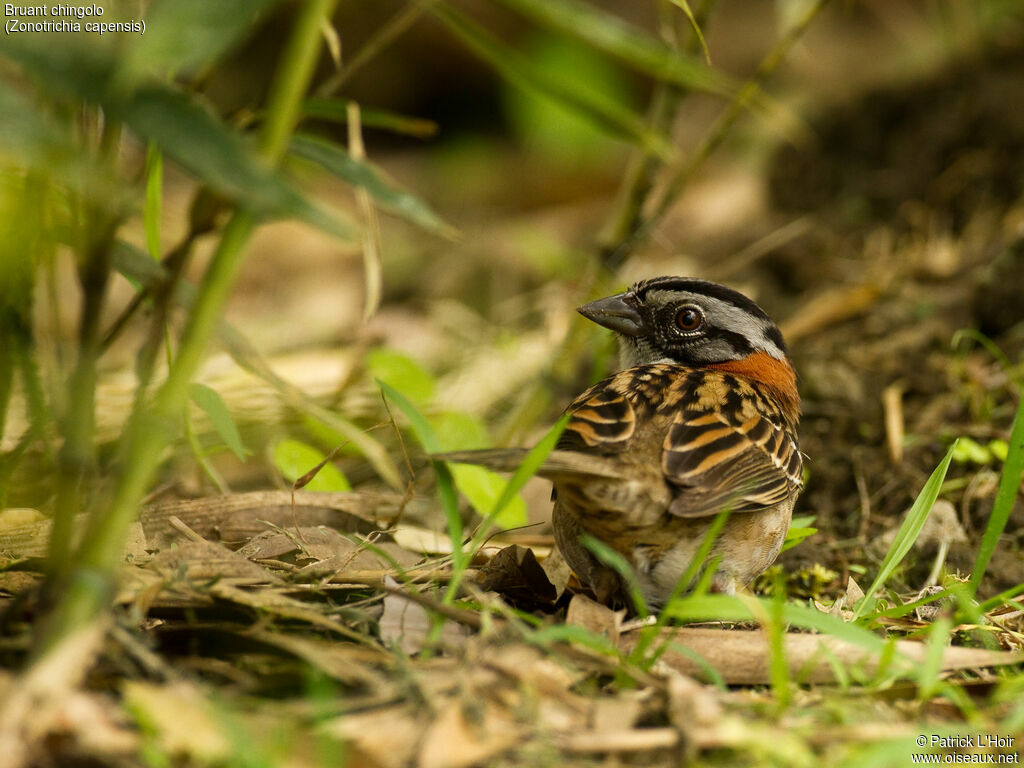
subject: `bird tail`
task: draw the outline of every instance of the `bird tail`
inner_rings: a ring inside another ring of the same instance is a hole
[[[550,479],[562,477],[579,477],[583,476],[617,480],[626,479],[624,475],[606,459],[573,451],[553,450],[545,459],[535,474]],[[521,465],[527,456],[528,450],[524,448],[505,448],[501,449],[466,450],[429,455],[431,459],[459,463],[466,463],[481,466],[498,472],[513,472]]]

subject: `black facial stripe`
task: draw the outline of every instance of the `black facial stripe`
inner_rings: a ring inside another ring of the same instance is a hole
[[[754,352],[754,348],[750,341],[743,334],[720,328],[710,328],[706,335],[709,340],[721,339],[726,341],[729,345],[736,353],[737,358],[744,357]]]
[[[788,351],[784,340],[780,330],[773,324],[767,328],[766,332],[767,338],[779,348],[783,353],[788,355]]]
[[[755,303],[739,292],[724,286],[708,281],[677,277],[665,277],[641,281],[635,284],[631,290],[641,301],[645,299],[647,292],[653,289],[669,291],[683,291],[706,295],[733,305],[760,319],[770,320],[769,316]]]

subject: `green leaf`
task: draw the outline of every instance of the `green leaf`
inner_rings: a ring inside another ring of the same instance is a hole
[[[543,161],[556,167],[574,168],[589,165],[600,166],[608,162],[609,154],[619,151],[616,140],[597,128],[592,120],[558,100],[505,82],[501,92],[503,112],[519,143],[530,152],[539,154]],[[590,47],[576,40],[540,32],[519,44],[518,49],[536,67],[583,83],[617,103],[628,104],[635,89],[624,71],[612,60]]]
[[[482,516],[493,514],[495,509],[499,509],[491,521],[497,526],[504,529],[525,525],[528,519],[526,505],[522,498],[517,495],[502,504],[500,509],[498,505],[509,482],[505,477],[479,466],[461,464],[449,466],[459,492],[467,499],[472,507]]]
[[[448,411],[436,415],[431,418],[431,423],[436,433],[444,451],[467,450],[484,448],[492,444],[491,438],[486,426],[481,419],[471,414],[457,411]]]
[[[449,466],[458,489],[480,516],[487,517],[494,510],[508,483],[508,478],[482,467],[465,464],[453,464]],[[491,444],[491,440],[484,423],[470,414],[459,412],[445,412],[429,419],[444,451],[480,448]],[[527,523],[527,509],[524,501],[517,494],[495,518],[493,522],[500,527],[507,529]]]
[[[159,149],[151,143],[147,148],[145,169],[146,187],[144,214],[144,226],[147,250],[154,259],[160,260],[162,252],[160,238],[161,217],[163,193],[162,187],[163,173],[162,155]]]
[[[299,135],[292,138],[290,149],[293,154],[314,162],[351,185],[366,190],[377,205],[387,211],[404,218],[428,230],[445,237],[453,237],[456,231],[453,227],[446,223],[428,206],[416,196],[397,187],[383,171],[369,162],[355,159],[346,150],[326,140],[307,135]]]
[[[695,90],[704,91],[730,96],[739,89],[731,79],[700,62],[670,47],[655,37],[615,16],[578,0],[497,0],[502,4],[530,18],[539,24],[563,35],[574,37],[594,48],[614,56],[632,68],[657,79]]]
[[[674,152],[668,141],[650,130],[639,115],[590,88],[586,84],[536,65],[517,51],[494,38],[467,17],[449,6],[438,4],[429,8],[469,49],[489,64],[513,85],[556,100],[592,121],[594,125],[613,136],[640,145],[650,152],[666,158]]]
[[[252,31],[260,15],[281,0],[160,0],[146,10],[146,33],[138,38],[130,57],[133,64],[160,75],[191,73],[213,62]]]
[[[580,536],[580,542],[603,564],[613,569],[627,586],[637,614],[641,617],[647,617],[649,613],[641,587],[632,566],[622,554],[590,534],[585,533]]]
[[[751,604],[760,604],[760,612],[770,611],[769,601],[758,598],[711,594],[680,597],[672,601],[663,609],[669,618],[687,622],[714,620],[735,621],[748,621],[759,620],[751,608]],[[785,623],[832,636],[876,654],[880,653],[887,647],[887,642],[861,626],[846,622],[834,616],[804,605],[790,602],[783,604],[781,616]]]
[[[963,436],[957,442],[957,446],[953,456],[953,461],[960,463],[975,463],[981,465],[985,465],[991,463],[993,457],[990,451],[986,447],[969,437]]]
[[[553,451],[569,419],[569,414],[564,414],[528,453],[508,481],[501,495],[495,503],[490,513],[489,518],[495,521],[499,520],[507,505],[516,497],[528,480],[536,474],[549,454]]]
[[[687,0],[669,0],[675,5],[681,9],[688,20],[696,38],[700,45],[706,62],[710,67],[711,59],[709,49],[702,31],[698,22]]]
[[[388,348],[375,348],[367,354],[365,362],[367,371],[371,378],[386,382],[419,405],[427,404],[433,399],[436,389],[436,382],[433,376],[416,361],[404,354]]]
[[[223,400],[217,392],[208,386],[198,383],[192,383],[190,389],[190,399],[206,413],[219,436],[240,461],[244,461],[249,452],[243,445],[238,429]]]
[[[111,111],[141,137],[153,142],[177,163],[221,194],[262,214],[298,218],[341,238],[352,238],[351,228],[332,213],[309,201],[286,180],[254,157],[239,137],[196,100],[184,93],[162,86],[150,85],[137,90],[124,101],[110,105]]]
[[[288,438],[280,441],[274,445],[272,452],[273,464],[289,482],[294,482],[325,460],[325,455],[316,448],[300,441]],[[305,490],[332,492],[343,492],[351,490],[351,486],[344,474],[334,465],[329,462],[322,466],[314,478],[305,486]]]
[[[986,570],[1008,521],[1018,494],[1024,469],[1024,397],[1019,403],[1011,430],[1010,438],[992,510],[976,558],[970,581],[971,594],[976,595]]]
[[[902,523],[881,565],[877,576],[855,609],[854,620],[858,619],[870,605],[874,603],[873,595],[887,580],[893,571],[910,550],[917,538],[937,498],[957,446],[955,441],[944,458],[928,479]]]
[[[438,126],[436,122],[428,119],[408,116],[386,110],[360,105],[360,119],[363,127],[376,128],[390,131],[394,133],[420,138],[431,138],[437,134]],[[350,100],[335,98],[310,98],[304,103],[302,114],[304,118],[347,124]]]
[[[784,552],[799,544],[804,540],[818,532],[818,529],[813,527],[793,527],[791,526],[787,532],[786,538],[783,546],[780,552]]]

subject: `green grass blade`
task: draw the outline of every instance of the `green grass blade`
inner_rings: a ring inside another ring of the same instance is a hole
[[[465,557],[462,546],[463,528],[458,508],[458,499],[452,474],[446,464],[440,461],[431,461],[437,478],[437,487],[447,525],[449,537],[452,545],[454,570],[459,573],[463,570]],[[426,418],[407,397],[386,382],[376,379],[376,384],[389,401],[395,404],[408,419],[413,432],[426,453],[437,453],[441,451],[441,444],[436,434]]]
[[[387,110],[360,105],[360,114],[361,122],[364,127],[385,130],[402,135],[424,139],[431,138],[437,135],[438,125],[435,121],[424,118],[409,116]],[[317,97],[307,99],[303,106],[303,118],[344,124],[348,122],[349,99]]]
[[[918,688],[918,700],[923,701],[928,701],[935,695],[941,684],[940,676],[944,651],[949,644],[952,622],[949,617],[943,617],[934,622],[930,628],[924,660],[916,669]]]
[[[915,542],[938,496],[954,453],[957,444],[955,441],[923,487],[900,527],[880,567],[879,572],[855,610],[854,619],[858,619],[868,607],[874,604],[873,595],[888,579],[896,567],[904,558]]]
[[[682,597],[668,604],[664,610],[670,618],[688,622],[711,620],[742,621],[758,620],[747,601],[753,601],[761,605],[760,612],[765,613],[772,610],[766,600],[754,598],[742,598],[726,595],[709,594],[696,596]],[[789,602],[782,605],[782,619],[787,624],[829,635],[875,654],[881,653],[886,645],[885,641],[861,626],[845,622],[836,617],[801,604]]]
[[[289,147],[292,153],[315,163],[352,186],[365,190],[378,205],[385,210],[408,220],[427,230],[450,239],[456,235],[455,228],[441,219],[428,205],[415,195],[399,188],[387,178],[383,171],[371,163],[354,158],[344,149],[326,140],[306,134],[294,136]]]
[[[144,225],[147,250],[154,259],[160,260],[162,253],[160,239],[161,217],[163,193],[163,170],[162,153],[155,145],[151,144],[147,147],[145,166],[146,191],[145,195],[144,218]]]
[[[215,430],[224,442],[240,461],[245,461],[248,452],[243,443],[236,424],[221,396],[213,389],[200,383],[194,382],[190,386],[190,399],[207,414]]]
[[[649,611],[634,570],[624,556],[600,540],[589,534],[583,534],[580,538],[581,543],[603,564],[613,569],[620,577],[628,589],[636,611],[641,618],[649,615]]]
[[[554,32],[581,40],[589,46],[615,57],[632,68],[654,78],[690,89],[731,96],[738,90],[738,85],[725,75],[667,45],[655,37],[615,16],[601,10],[593,5],[575,0],[497,0],[502,4]]]
[[[695,36],[700,46],[706,62],[710,67],[711,63],[710,52],[702,30],[687,0],[670,0],[670,2],[680,8],[688,20]]]
[[[639,145],[654,154],[664,157],[670,156],[673,150],[666,138],[651,131],[639,115],[581,83],[534,65],[531,61],[514,49],[499,41],[462,13],[447,5],[439,4],[431,7],[431,12],[472,51],[491,66],[512,85],[551,99],[580,115],[611,136]]]
[[[988,565],[998,544],[999,539],[1006,527],[1024,472],[1024,397],[1019,404],[1013,424],[1007,453],[989,520],[978,551],[970,581],[970,589],[972,596],[977,593]]]
[[[535,475],[547,457],[554,449],[569,419],[569,414],[564,414],[555,424],[527,454],[519,466],[512,475],[495,504],[488,517],[492,519],[498,516],[504,509],[517,495],[529,479]]]

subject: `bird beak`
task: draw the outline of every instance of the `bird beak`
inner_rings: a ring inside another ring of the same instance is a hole
[[[636,309],[636,296],[630,292],[625,292],[588,303],[578,308],[578,312],[595,323],[621,334],[634,337],[646,334],[647,330],[642,318]]]

